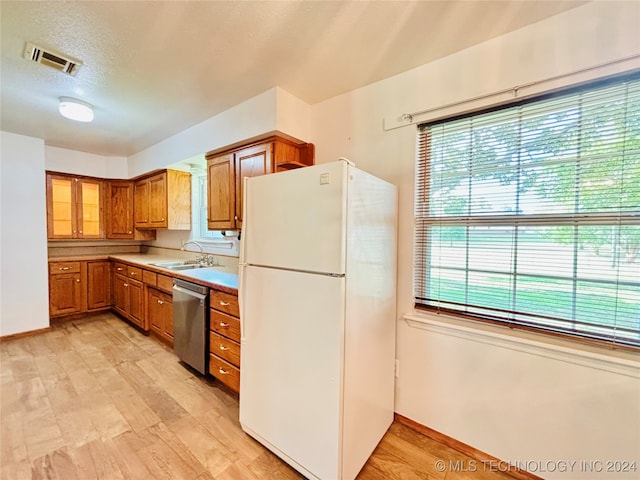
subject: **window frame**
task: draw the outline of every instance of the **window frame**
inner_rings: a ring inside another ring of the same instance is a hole
[[[488,314],[462,311],[444,306],[426,305],[420,296],[418,290],[421,280],[425,293],[429,280],[429,272],[430,264],[427,259],[432,241],[427,233],[428,227],[424,227],[424,215],[419,213],[419,205],[430,212],[431,193],[429,186],[429,180],[431,173],[429,142],[423,142],[421,130],[447,123],[500,111],[589,91],[629,80],[636,81],[640,79],[640,70],[601,79],[516,101],[507,104],[491,107],[418,124],[418,151],[416,157],[416,185],[414,205],[415,211],[414,252],[414,309],[481,322],[548,335],[557,336],[579,342],[621,349],[640,350],[640,340],[636,339],[629,343],[616,337],[606,338],[602,335],[590,335],[584,331],[569,331],[565,329],[534,323],[529,324],[521,319],[508,319]],[[546,225],[564,225],[575,220],[575,212],[565,214],[533,215],[528,219],[523,215],[484,215],[478,225],[519,225],[528,220],[542,222]],[[452,217],[440,221],[437,225],[473,225],[478,219],[470,214],[458,218]],[[597,214],[593,214],[589,217],[595,224],[600,221]],[[509,273],[515,277],[519,273],[513,269]],[[467,278],[465,285],[467,290],[471,284]],[[580,224],[588,225],[589,219]],[[464,272],[469,273],[468,264]],[[504,310],[510,315],[516,313]],[[421,191],[420,184],[426,187]],[[573,245],[578,244],[575,239]],[[465,304],[469,308],[473,305]]]

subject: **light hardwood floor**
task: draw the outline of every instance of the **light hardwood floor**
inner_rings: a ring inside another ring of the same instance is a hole
[[[181,365],[171,350],[138,332],[114,315],[107,313],[60,324],[45,333],[0,342],[1,401],[0,477],[7,480],[42,479],[86,480],[90,479],[185,480],[298,479],[302,477],[242,431],[238,421],[238,400],[212,380],[201,377]],[[469,458],[395,422],[357,478],[365,480],[472,478],[476,480],[510,478],[500,473],[436,471],[436,460],[468,465]]]

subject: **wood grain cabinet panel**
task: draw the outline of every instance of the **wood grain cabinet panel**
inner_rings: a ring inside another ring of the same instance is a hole
[[[117,182],[112,181],[107,183],[107,227],[106,234],[107,238],[116,239],[134,239],[133,207],[133,183],[128,181]]]
[[[134,267],[130,267],[121,263],[114,263],[113,267],[114,271],[112,293],[112,304],[114,309],[129,321],[146,332],[149,328],[147,318],[145,314],[144,291],[143,281],[132,278],[131,273],[135,276],[142,277],[142,271]]]
[[[111,305],[111,270],[109,261],[97,260],[99,261],[79,261],[59,262],[53,261],[49,263],[49,294],[50,316],[55,317],[108,309]]]
[[[239,343],[240,341],[240,323],[239,319],[213,309],[210,309],[210,329],[215,332]]]
[[[50,297],[49,299],[50,313],[51,317],[81,313],[83,310],[84,299],[83,292],[86,286],[82,280],[81,273],[63,273],[51,274],[49,277],[49,289]]]
[[[215,289],[210,289],[210,309],[209,362],[210,374],[234,391],[239,392],[240,364],[240,326],[238,302],[238,297]]]
[[[210,352],[215,354],[231,363],[231,364],[239,366],[240,364],[240,347],[239,343],[231,340],[214,332],[210,332]]]
[[[236,228],[242,229],[243,201],[243,194],[244,178],[259,176],[275,172],[273,161],[273,154],[274,142],[267,143],[243,149],[235,153],[235,178],[236,182],[235,189],[235,201],[236,209],[235,218]]]
[[[209,368],[210,374],[232,390],[239,393],[240,383],[240,369],[215,354],[210,354],[209,359]]]
[[[147,311],[149,324],[149,328],[163,340],[172,346],[173,342],[173,311],[172,296],[155,288],[148,288],[147,293]]]
[[[106,184],[106,238],[113,239],[156,240],[156,235],[154,230],[141,230],[134,228],[134,181],[107,181]]]
[[[148,330],[145,324],[143,286],[142,282],[128,278],[127,286],[128,306],[128,315],[130,320],[139,327],[144,330]]]
[[[87,261],[87,309],[91,310],[107,308],[111,305],[111,270],[109,261]]]
[[[207,178],[208,200],[207,207],[208,229],[217,229],[230,230],[235,228],[235,183],[234,164],[233,153],[211,158],[207,160]]]
[[[105,238],[103,205],[104,201],[104,182],[100,179],[88,177],[81,177],[52,172],[46,173],[47,221],[47,235],[49,239],[96,239]]]
[[[150,229],[165,228],[173,230],[191,230],[191,173],[172,170],[166,170],[134,181],[134,224],[137,229]]]
[[[118,312],[124,316],[127,316],[127,308],[125,296],[126,296],[127,281],[127,277],[123,275],[118,273],[114,273],[113,277],[112,300],[112,307]]]
[[[244,178],[268,174],[280,171],[314,165],[314,149],[313,144],[305,143],[296,143],[279,136],[271,136],[260,141],[238,146],[231,149],[220,149],[210,152],[206,155],[207,163],[208,230],[238,230],[242,228],[243,190]]]
[[[134,223],[136,228],[147,228],[149,225],[149,183],[146,179],[138,181],[134,183]]]

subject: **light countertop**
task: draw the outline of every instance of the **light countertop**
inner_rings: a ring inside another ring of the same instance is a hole
[[[237,294],[238,284],[238,276],[236,271],[227,266],[209,267],[205,267],[189,270],[174,271],[153,265],[159,263],[178,261],[184,260],[166,255],[134,253],[125,253],[121,254],[97,255],[70,256],[60,257],[50,257],[48,262],[99,260],[111,260],[120,261],[154,271],[154,272],[174,277],[224,291],[233,294]]]

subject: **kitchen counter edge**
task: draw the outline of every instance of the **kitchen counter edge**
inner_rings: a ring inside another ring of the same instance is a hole
[[[148,256],[148,259],[142,260],[139,258],[147,256],[143,254],[111,254],[107,255],[103,254],[101,255],[81,255],[71,256],[49,257],[48,262],[87,261],[116,261],[151,271],[155,273],[191,282],[234,295],[238,295],[237,280],[237,274],[213,270],[217,267],[206,267],[188,271],[187,273],[179,271],[175,271],[155,266],[151,263],[158,263],[175,260],[175,259],[162,256]],[[204,272],[209,278],[205,279],[192,275],[197,273],[200,277]]]

